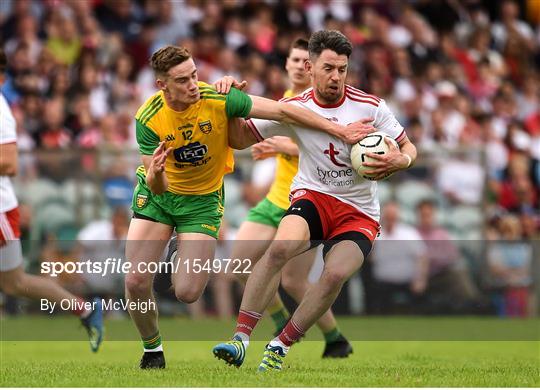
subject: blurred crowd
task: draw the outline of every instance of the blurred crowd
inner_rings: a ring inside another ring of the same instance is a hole
[[[514,275],[533,260],[516,261],[516,244],[538,241],[540,229],[540,2],[535,0],[417,0],[413,1],[369,0],[204,0],[4,0],[0,2],[0,42],[8,57],[8,74],[2,90],[17,120],[18,148],[28,161],[21,174],[36,178],[56,173],[30,158],[39,151],[106,151],[119,154],[136,148],[133,116],[140,104],[155,91],[154,78],[147,61],[153,51],[166,44],[185,45],[195,57],[200,79],[211,83],[226,74],[248,82],[247,93],[279,99],[288,86],[284,65],[291,41],[320,29],[340,29],[354,43],[347,83],[385,99],[421,153],[417,167],[406,174],[385,200],[397,200],[401,207],[401,221],[415,226],[422,222],[416,211],[426,197],[444,210],[457,209],[456,213],[435,213],[438,224],[451,228],[448,237],[462,239],[486,238],[500,243],[489,254],[493,288],[514,284],[529,289],[531,282]],[[128,200],[134,165],[115,158],[107,166],[103,191],[111,209]],[[248,189],[238,194],[244,209],[258,202],[257,183],[245,175],[239,179]],[[80,159],[80,170],[96,170],[91,155]],[[67,182],[59,192],[74,190],[79,198],[87,191]],[[50,184],[43,184],[28,193],[39,195],[52,191]],[[264,176],[272,177],[272,168],[265,166]],[[237,226],[241,221],[229,217],[230,225]],[[438,273],[432,270],[424,274],[432,278]],[[468,228],[478,225],[476,232]]]

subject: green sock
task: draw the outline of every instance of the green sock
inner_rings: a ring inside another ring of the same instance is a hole
[[[280,304],[277,304],[272,307],[268,308],[268,312],[269,312],[274,323],[276,327],[276,330],[280,330],[284,328],[288,321],[290,315],[288,311],[281,301]]]
[[[340,331],[339,331],[338,327],[335,327],[335,328],[327,332],[325,332],[323,333],[325,340],[326,343],[331,343],[337,340],[341,335]]]
[[[142,338],[144,350],[146,352],[150,352],[148,351],[155,352],[162,351],[162,340],[159,330],[157,333],[151,336],[146,338]]]

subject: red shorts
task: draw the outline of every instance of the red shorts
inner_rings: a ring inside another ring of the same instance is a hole
[[[315,206],[320,217],[323,233],[323,240],[330,240],[343,233],[354,231],[359,232],[366,236],[372,243],[377,236],[380,230],[380,224],[376,221],[354,207],[339,200],[332,196],[311,190],[300,189],[292,192],[291,206],[301,199],[305,199],[311,201]]]
[[[18,207],[13,209],[6,212],[0,213],[0,242],[3,242],[13,240],[20,238],[19,215],[19,211]]]

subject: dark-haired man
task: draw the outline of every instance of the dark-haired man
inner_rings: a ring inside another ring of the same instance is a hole
[[[231,341],[215,345],[213,354],[238,368],[243,362],[251,333],[278,287],[282,269],[290,259],[308,250],[324,239],[324,269],[319,281],[308,289],[301,302],[282,332],[267,344],[259,371],[280,370],[283,360],[291,345],[301,337],[332,305],[346,280],[359,269],[364,259],[369,253],[379,230],[379,204],[376,195],[376,182],[363,180],[352,168],[350,158],[351,147],[337,138],[320,133],[308,133],[300,126],[287,126],[271,121],[250,120],[241,125],[250,127],[260,140],[276,135],[285,135],[293,138],[300,149],[299,169],[291,188],[291,205],[280,223],[273,243],[256,265],[247,282],[237,322],[236,331]],[[314,32],[309,41],[309,60],[305,66],[311,77],[312,88],[286,102],[306,107],[335,122],[345,124],[370,117],[375,128],[386,133],[398,142],[400,150],[388,139],[390,152],[383,156],[367,154],[378,161],[364,165],[371,167],[370,172],[378,180],[393,172],[408,168],[416,157],[416,149],[408,139],[402,127],[381,99],[345,84],[349,58],[353,47],[344,35],[337,31],[324,31]]]
[[[251,209],[246,219],[240,227],[231,254],[231,258],[248,258],[255,262],[260,259],[269,246],[277,230],[280,221],[290,205],[289,194],[292,181],[298,170],[298,147],[290,138],[277,136],[252,146],[252,154],[255,159],[262,159],[274,155],[276,159],[276,170],[274,180],[266,197]],[[316,248],[298,256],[284,267],[281,279],[281,286],[297,303],[301,301],[309,286],[308,277],[317,253]],[[289,98],[300,94],[310,87],[310,78],[304,67],[305,62],[309,59],[308,52],[308,41],[300,38],[292,43],[286,62],[286,68],[291,88],[285,92],[284,97]],[[340,331],[330,308],[316,323],[322,332],[326,343],[323,353],[323,357],[343,358],[353,352],[350,344]],[[280,333],[287,323],[290,316],[278,292],[270,303],[267,309],[276,327],[276,334]],[[249,274],[241,273],[236,275],[244,285],[247,281]]]

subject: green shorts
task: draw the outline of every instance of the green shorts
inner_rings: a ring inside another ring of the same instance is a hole
[[[179,233],[204,233],[217,239],[224,211],[224,188],[211,193],[202,195],[182,195],[166,192],[161,195],[153,194],[147,186],[145,177],[142,173],[137,173],[138,183],[133,194],[132,207],[136,217],[142,217],[172,226]]]
[[[247,221],[258,223],[271,226],[277,228],[282,218],[287,210],[279,207],[270,201],[266,197],[255,206],[255,207],[250,210],[247,217]]]

